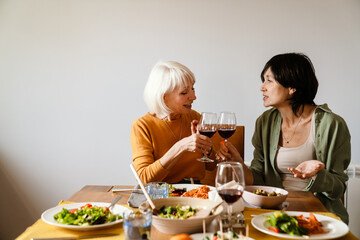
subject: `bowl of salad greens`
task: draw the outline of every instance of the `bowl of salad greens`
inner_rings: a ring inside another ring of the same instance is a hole
[[[85,202],[81,203],[77,203],[61,205],[47,210],[41,215],[41,219],[46,223],[59,227],[67,229],[83,231],[109,227],[122,222],[122,216],[130,213],[132,211],[127,208],[120,205],[115,205],[110,210],[108,207],[110,203],[98,202]]]
[[[196,211],[212,206],[215,203],[212,201],[207,199],[193,198],[189,197],[183,198],[182,197],[178,198],[170,198],[154,199],[153,201],[157,209],[161,211],[158,215],[153,215],[152,224],[161,232],[168,234],[191,233],[202,231],[203,219],[207,225],[212,222],[223,210],[223,206],[220,206],[213,212],[208,216],[204,217],[193,217],[196,213]],[[139,208],[141,209],[150,208],[148,202],[143,202]]]

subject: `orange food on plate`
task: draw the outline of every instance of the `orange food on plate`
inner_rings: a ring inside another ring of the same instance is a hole
[[[308,229],[308,235],[319,234],[327,233],[322,229],[322,223],[317,220],[315,216],[311,213],[309,213],[309,217],[304,217],[303,215],[297,216],[298,225],[307,229]]]
[[[188,234],[182,233],[184,234],[178,234],[171,237],[170,240],[193,240]]]
[[[210,190],[211,189],[207,186],[206,185],[196,188],[184,193],[182,196],[187,197],[193,197],[198,198],[207,199],[209,198],[208,193]]]

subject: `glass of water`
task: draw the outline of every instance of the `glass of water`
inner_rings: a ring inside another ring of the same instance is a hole
[[[126,240],[145,240],[150,239],[150,234],[152,218],[152,211],[149,209],[144,209],[144,210],[140,212],[141,211],[132,212],[128,215],[124,215],[123,218],[123,226],[125,237]]]
[[[167,198],[169,194],[169,187],[167,183],[163,182],[151,182],[146,184],[145,188],[151,198],[152,199]]]

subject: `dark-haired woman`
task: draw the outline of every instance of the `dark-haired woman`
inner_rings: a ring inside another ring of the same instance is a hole
[[[324,204],[327,209],[340,217],[344,222],[348,224],[348,214],[341,200],[346,188],[347,175],[344,173],[350,162],[351,149],[350,142],[350,134],[346,123],[342,118],[331,111],[326,104],[322,105],[317,105],[313,102],[317,92],[318,83],[312,63],[306,55],[295,53],[288,53],[274,56],[266,64],[261,74],[262,84],[260,89],[263,94],[263,103],[265,107],[272,107],[261,115],[256,122],[252,143],[255,148],[251,165],[248,169],[236,149],[229,143],[223,144],[217,154],[217,158],[239,161],[244,165],[247,184],[276,186],[290,190],[298,190],[311,191]]]

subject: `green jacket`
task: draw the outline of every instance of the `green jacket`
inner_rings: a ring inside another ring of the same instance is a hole
[[[329,211],[337,215],[346,223],[348,223],[348,214],[341,200],[341,198],[344,194],[348,177],[344,172],[347,168],[350,162],[351,154],[350,134],[346,122],[339,116],[335,114],[328,108],[327,104],[317,106],[315,113],[315,140],[316,158],[325,164],[325,169],[319,171],[315,180],[310,178],[307,186],[304,190],[311,191],[324,205]],[[278,146],[281,128],[282,118],[281,114],[275,107],[266,111],[257,119],[254,134],[252,139],[252,143],[255,148],[250,168],[254,177],[254,185],[268,185],[283,188],[281,177],[275,166],[275,158]]]

